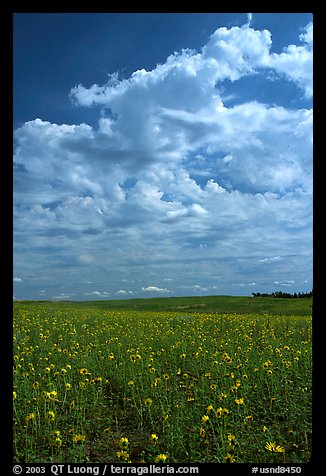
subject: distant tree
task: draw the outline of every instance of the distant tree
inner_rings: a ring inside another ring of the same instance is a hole
[[[294,294],[288,293],[281,291],[274,291],[276,292],[268,293],[262,293],[256,292],[258,293],[253,292],[252,295],[254,297],[270,297],[287,299],[294,298],[308,298],[313,297],[313,291],[311,291],[307,293],[295,292]]]

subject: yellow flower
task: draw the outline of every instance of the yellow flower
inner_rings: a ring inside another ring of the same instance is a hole
[[[26,422],[27,422],[35,418],[35,413],[31,413],[25,417]]]
[[[167,459],[167,455],[160,453],[162,454],[157,455],[155,459],[156,464],[157,463],[162,462],[164,463]]]
[[[234,446],[235,444],[235,437],[236,439],[235,435],[231,434],[228,434],[227,440],[228,438],[229,445]]]
[[[204,428],[202,426],[199,431],[199,433],[201,437],[205,437],[205,435],[206,433]]]
[[[119,445],[121,448],[125,448],[128,447],[129,443],[129,442],[128,438],[124,437],[123,437],[122,438],[121,437],[119,441]]]
[[[65,385],[67,390],[71,390],[72,386],[70,383],[66,383]]]
[[[58,402],[59,400],[57,398],[58,393],[57,392],[53,390],[54,391],[48,392],[44,391],[44,397],[47,399]]]
[[[168,420],[169,416],[167,412],[164,412],[162,416],[163,420],[166,421]]]
[[[160,377],[156,377],[152,383],[151,386],[153,387],[157,387],[157,386],[161,379]]]
[[[13,391],[13,399],[14,401],[17,397],[17,395],[16,391]]]
[[[79,371],[80,374],[85,375],[89,375],[90,373],[88,369],[86,368],[81,368]]]
[[[72,439],[73,443],[75,443],[84,442],[86,438],[86,436],[81,434],[76,434],[78,435],[74,435]]]
[[[121,459],[127,461],[129,460],[129,453],[124,450],[120,451],[120,450],[116,452],[116,456],[117,456],[120,461]]]
[[[55,420],[55,413],[52,411],[48,411],[47,416],[49,417],[47,418],[53,421]]]
[[[221,407],[220,407],[216,410],[215,415],[216,413],[216,417],[220,418],[222,416],[223,412],[223,408]]]
[[[156,443],[158,439],[158,436],[155,434],[151,434],[150,439],[150,440],[152,443]]]
[[[233,455],[229,453],[225,456],[224,461],[226,463],[235,463],[236,461]]]
[[[227,398],[229,396],[227,394],[223,393],[222,392],[219,396],[219,400],[222,400]]]
[[[208,405],[207,410],[209,412],[213,410],[213,406],[212,405]]]
[[[273,365],[273,363],[269,360],[267,361],[263,364],[263,367],[266,368]]]
[[[224,353],[222,357],[223,357],[223,358],[227,363],[231,363],[232,361],[232,357],[230,356],[226,353]]]
[[[274,442],[270,442],[266,444],[265,448],[269,451],[274,452],[281,453],[285,452],[285,449],[279,445],[278,445]]]
[[[55,446],[61,447],[60,446],[62,445],[62,441],[60,437],[58,435],[53,441],[52,445],[53,444]]]
[[[150,406],[151,406],[153,402],[151,398],[147,398],[144,400],[144,404],[149,407]]]
[[[204,417],[203,415],[201,419],[202,423],[203,424],[207,424],[205,423],[209,420],[209,416],[208,415],[204,415]]]
[[[234,402],[238,405],[242,405],[244,402],[244,398],[238,398],[240,399],[235,399]]]

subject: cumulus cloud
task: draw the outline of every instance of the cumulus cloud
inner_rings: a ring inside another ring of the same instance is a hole
[[[142,290],[144,292],[164,293],[169,293],[170,291],[168,289],[164,288],[160,288],[156,286],[146,286],[148,287],[143,287]]]
[[[290,45],[284,48],[283,52],[279,54],[274,53],[270,55],[267,64],[278,73],[283,74],[290,81],[292,81],[304,90],[306,96],[311,98],[313,93],[313,57],[312,53],[313,43],[313,25],[311,23],[306,26],[304,33],[300,35],[300,39],[304,45]]]
[[[312,24],[308,25],[298,40],[301,45],[289,45],[280,53],[272,53],[272,38],[269,31],[252,29],[252,16],[248,13],[248,23],[242,27],[218,28],[200,51],[184,50],[174,53],[151,71],[140,69],[122,80],[114,73],[104,85],[74,86],[69,94],[75,106],[91,107],[98,106],[102,109],[97,129],[84,123],[77,125],[55,124],[39,119],[27,122],[15,131],[14,178],[15,204],[14,211],[17,273],[27,272],[32,263],[35,275],[42,275],[44,255],[60,276],[67,276],[64,269],[91,269],[87,277],[101,290],[98,276],[122,282],[125,277],[136,282],[140,273],[146,273],[138,287],[144,292],[169,293],[168,289],[142,283],[164,280],[181,273],[180,279],[188,289],[217,289],[219,272],[231,284],[233,272],[251,272],[246,285],[258,282],[260,270],[248,265],[248,255],[262,268],[262,263],[278,266],[285,257],[290,269],[299,270],[309,267],[311,254],[307,246],[311,241],[312,141],[312,110],[251,101],[227,106],[223,102],[222,83],[269,72],[295,84],[309,98],[312,93]],[[198,260],[205,263],[203,279],[211,285],[200,285],[192,281]],[[82,295],[105,298],[111,293],[95,290]],[[133,293],[115,286],[110,292],[120,296]],[[29,264],[20,256],[29,249]],[[301,256],[299,265],[294,255]]]

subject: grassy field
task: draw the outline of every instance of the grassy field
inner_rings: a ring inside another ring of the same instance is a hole
[[[221,296],[76,303],[70,302],[18,302],[14,304],[14,462],[51,462],[55,463],[102,462],[152,462],[179,463],[202,462],[299,463],[309,461],[311,450],[311,300],[301,299],[245,298]]]
[[[48,302],[48,305],[54,308],[58,305],[61,309],[64,308],[77,307],[107,310],[129,310],[152,311],[195,312],[224,313],[246,313],[284,315],[304,315],[311,316],[312,312],[312,298],[286,299],[267,297],[227,296],[221,296],[201,296],[161,298],[133,299],[118,300],[82,301],[78,302],[70,301],[54,301]],[[45,301],[36,301],[33,305],[44,305]]]

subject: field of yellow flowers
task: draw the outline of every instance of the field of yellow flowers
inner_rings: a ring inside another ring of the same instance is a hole
[[[13,426],[15,462],[111,462],[135,463],[244,462],[299,463],[309,461],[311,450],[311,378],[312,368],[311,335],[311,317],[233,314],[120,311],[75,307],[67,308],[45,304],[16,303],[14,307],[14,380],[13,396],[14,420]]]

